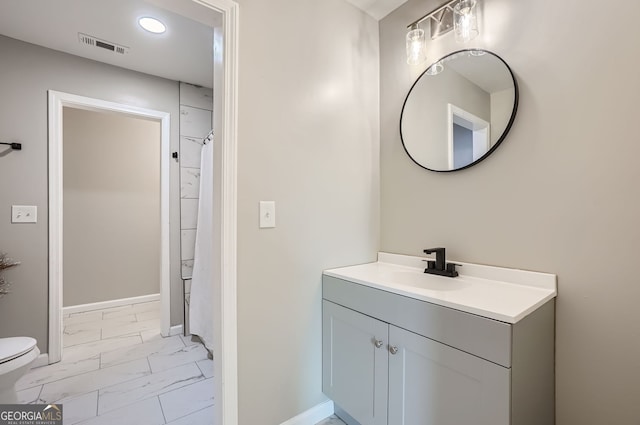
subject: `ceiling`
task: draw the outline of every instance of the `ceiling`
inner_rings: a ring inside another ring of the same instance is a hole
[[[201,8],[199,22],[187,18],[141,0],[0,0],[0,34],[56,50],[121,67],[170,79],[208,87],[212,87],[213,66],[213,26],[219,25],[219,17],[217,13],[202,6],[195,6]],[[78,33],[83,33],[111,43],[130,48],[126,54],[115,53],[101,48],[80,43]],[[168,30],[162,35],[154,35],[142,29],[137,23],[138,17],[151,16],[163,21]]]
[[[221,15],[196,3],[192,5],[195,21],[170,11],[175,5],[175,0],[0,0],[0,34],[23,41],[109,64],[170,79],[208,87],[212,87],[213,61],[213,26],[221,26]],[[379,20],[408,0],[345,0]],[[150,34],[138,26],[137,19],[144,16],[151,16],[160,19],[167,27],[166,33],[159,35]],[[124,55],[79,42],[79,32],[103,41],[128,48]]]
[[[360,9],[366,12],[370,15],[377,20],[379,20],[385,17],[391,12],[403,4],[407,2],[407,0],[346,0],[355,6]]]

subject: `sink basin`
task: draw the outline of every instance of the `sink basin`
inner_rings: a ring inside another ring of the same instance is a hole
[[[390,270],[382,273],[382,278],[390,282],[420,289],[439,291],[451,291],[463,289],[471,284],[458,277],[454,278],[438,276],[424,273],[419,271],[407,270]]]
[[[557,276],[550,274],[467,263],[455,262],[464,267],[460,276],[453,278],[424,273],[424,258],[385,253],[379,253],[377,262],[324,270],[323,275],[360,285],[364,285],[380,290],[485,317],[508,323],[516,323],[533,311],[555,297],[557,293]]]

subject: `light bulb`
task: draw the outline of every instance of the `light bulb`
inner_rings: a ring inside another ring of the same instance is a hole
[[[412,29],[407,33],[406,40],[407,63],[411,65],[418,65],[422,63],[426,60],[426,43],[424,30],[413,26]]]
[[[444,69],[444,67],[441,61],[438,61],[430,66],[426,71],[426,74],[430,76],[434,76],[440,74]]]
[[[156,34],[163,34],[166,30],[166,26],[162,22],[155,18],[149,17],[143,17],[138,20],[139,25],[144,29],[149,32]]]
[[[486,51],[481,50],[477,49],[472,49],[474,50],[470,50],[470,52],[469,52],[471,56],[477,56],[475,57],[484,56],[486,53]]]
[[[454,6],[454,28],[456,40],[458,42],[465,43],[470,41],[476,37],[479,33],[477,25],[476,0],[461,0]]]

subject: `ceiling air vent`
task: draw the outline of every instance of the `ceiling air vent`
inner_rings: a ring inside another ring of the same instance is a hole
[[[90,46],[99,48],[116,53],[121,54],[125,54],[129,52],[129,48],[124,46],[97,38],[93,36],[82,33],[78,33],[78,38],[80,43]]]

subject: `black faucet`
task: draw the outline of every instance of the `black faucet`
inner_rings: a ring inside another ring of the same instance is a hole
[[[458,264],[452,263],[446,263],[445,248],[432,248],[423,250],[425,254],[430,254],[435,253],[436,257],[435,261],[431,260],[427,261],[427,267],[423,273],[426,273],[449,277],[454,277],[458,276],[458,272],[455,269]]]

